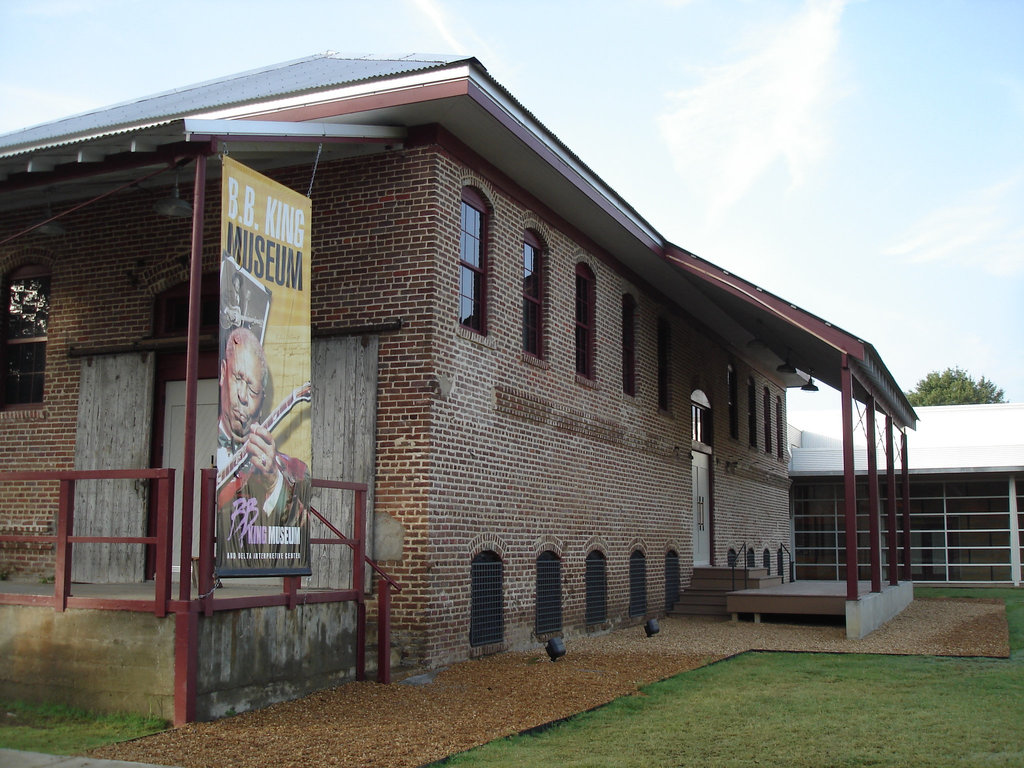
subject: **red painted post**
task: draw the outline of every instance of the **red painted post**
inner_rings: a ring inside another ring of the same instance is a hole
[[[189,532],[188,549],[191,550],[191,531],[194,511],[198,360],[199,353],[198,344],[200,321],[202,266],[202,250],[206,173],[206,155],[198,155],[195,160],[189,289],[189,307],[186,357],[184,447],[184,458],[182,469],[181,517],[182,521],[182,559],[186,550],[184,538],[187,523]],[[188,567],[180,570],[181,588],[190,587],[190,580],[186,582],[187,575],[191,569],[191,554],[189,554]]]
[[[386,579],[382,578],[378,580],[378,632],[377,640],[378,650],[377,673],[377,682],[388,685],[391,681],[390,653],[391,647],[390,637],[391,631],[391,598],[390,585]]]
[[[198,614],[190,611],[175,614],[174,711],[174,725],[178,726],[196,720],[197,669],[198,665]]]
[[[904,579],[908,581],[912,580],[911,549],[911,528],[910,505],[908,446],[906,431],[905,427],[902,431],[901,446],[901,470],[902,510],[904,538],[903,542],[904,552]]]
[[[869,558],[871,585],[871,592],[881,592],[881,559],[879,485],[877,466],[877,439],[875,419],[875,398],[869,395],[867,399],[866,410],[868,489]]]
[[[843,436],[844,502],[846,553],[846,566],[847,600],[858,600],[858,593],[857,517],[856,512],[856,487],[853,438],[853,393],[852,376],[847,355],[844,353],[842,358],[841,381]]]
[[[366,680],[366,606],[363,594],[360,591],[357,595],[356,609],[357,613],[356,661],[356,680],[361,681]]]
[[[172,559],[174,468],[169,468],[167,477],[158,477],[155,481],[155,490],[157,497],[157,537],[155,579],[155,615],[159,617],[166,616],[171,589],[171,563]]]
[[[898,541],[895,492],[896,494],[893,420],[890,414],[886,414],[885,430],[886,448],[886,465],[887,499],[886,506],[888,533],[889,565],[889,584],[896,587],[899,582],[898,559]]]
[[[214,509],[216,468],[204,468],[201,472],[200,523],[198,574],[198,593],[202,604],[204,616],[211,616],[213,612],[212,604],[215,529],[214,522]]]
[[[67,599],[70,594],[71,588],[72,559],[73,555],[72,546],[67,539],[73,535],[75,479],[61,479],[59,489],[59,500],[57,534],[57,545],[54,586],[55,610],[62,613],[67,607]]]

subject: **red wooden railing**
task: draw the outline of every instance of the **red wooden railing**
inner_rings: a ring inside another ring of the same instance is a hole
[[[300,604],[353,601],[357,604],[356,679],[365,679],[366,617],[364,569],[368,564],[378,575],[378,682],[390,683],[390,608],[392,591],[402,587],[366,554],[366,508],[367,488],[365,484],[313,479],[313,487],[354,492],[352,536],[346,536],[314,508],[310,511],[334,536],[311,539],[311,544],[345,544],[353,550],[351,588],[300,592],[301,576],[283,576],[281,592],[232,598],[215,598],[215,469],[201,470],[200,536],[198,558],[192,559],[192,520],[182,519],[178,596],[172,596],[173,519],[174,469],[0,472],[0,484],[50,482],[59,482],[57,528],[55,535],[0,535],[0,542],[49,544],[55,547],[55,570],[53,595],[4,592],[0,581],[0,603],[51,606],[60,613],[69,607],[153,612],[158,618],[173,614],[211,614],[216,611],[277,605],[293,608]],[[125,480],[148,480],[154,487],[156,523],[155,535],[134,537],[118,536],[74,536],[75,488],[78,481]],[[156,550],[153,598],[126,599],[74,596],[72,580],[73,545],[90,543],[150,545]],[[198,598],[191,595],[193,567],[197,567]]]

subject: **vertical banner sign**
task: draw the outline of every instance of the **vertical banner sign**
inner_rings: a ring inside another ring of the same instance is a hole
[[[226,156],[223,160],[220,291],[219,420],[217,462],[217,576],[310,575],[308,515],[311,447],[310,414],[310,240],[311,204],[308,198],[257,173]]]

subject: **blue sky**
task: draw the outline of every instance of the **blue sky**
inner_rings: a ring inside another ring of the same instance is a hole
[[[373,2],[181,0],[170,6],[124,0],[6,0],[0,4],[0,132],[237,72],[329,50],[354,54],[451,53],[475,55],[500,82],[668,239],[871,342],[905,390],[930,372],[955,365],[996,382],[1014,403],[1024,399],[1024,0],[463,0],[377,0]],[[824,388],[819,394],[791,396],[790,411],[836,406],[838,398]]]

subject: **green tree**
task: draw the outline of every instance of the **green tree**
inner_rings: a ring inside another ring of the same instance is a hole
[[[912,406],[930,406],[999,403],[1005,402],[1004,391],[983,376],[975,381],[966,370],[956,367],[948,368],[942,372],[933,371],[918,382],[915,388],[906,393],[908,399]]]

